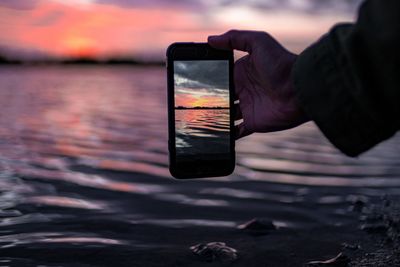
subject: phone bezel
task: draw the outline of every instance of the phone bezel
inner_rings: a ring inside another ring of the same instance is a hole
[[[234,95],[233,68],[234,60],[232,51],[214,49],[206,43],[172,43],[167,50],[167,61],[166,59],[167,69],[168,97],[168,129],[169,167],[170,172],[172,176],[178,179],[199,178],[223,176],[229,175],[233,172],[235,165],[235,156],[234,113]],[[175,133],[175,119],[174,78],[174,61],[189,61],[192,60],[228,60],[229,64],[229,84],[230,124],[230,155],[229,160],[207,161],[197,161],[192,164],[184,164],[187,166],[178,166],[176,160]]]

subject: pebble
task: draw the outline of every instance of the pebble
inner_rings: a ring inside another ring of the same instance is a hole
[[[349,266],[350,261],[351,261],[349,257],[348,257],[342,253],[339,253],[337,256],[331,259],[323,261],[312,261],[306,264],[308,265],[305,266],[310,267],[322,267],[326,266],[341,267],[345,267]]]
[[[219,261],[224,262],[231,262],[236,260],[238,256],[237,254],[237,250],[233,248],[228,246],[223,242],[211,242],[206,244],[202,243],[190,247],[191,251],[198,256],[203,260],[209,262]]]
[[[361,200],[358,200],[356,201],[352,204],[351,209],[352,211],[359,212],[363,211],[363,210],[366,205],[366,203]]]
[[[250,234],[253,235],[263,235],[267,234],[272,231],[277,229],[277,228],[273,223],[272,221],[263,219],[261,219],[255,218],[247,222],[237,226],[238,229],[245,231]]]
[[[350,196],[346,199],[352,203],[352,204],[350,208],[351,211],[359,212],[363,211],[363,209],[366,205],[368,202],[368,198],[367,198],[364,196]]]

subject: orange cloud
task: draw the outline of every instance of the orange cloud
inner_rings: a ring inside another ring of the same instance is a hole
[[[217,107],[215,106],[224,107],[228,107],[229,105],[229,100],[223,97],[216,96],[202,95],[197,95],[180,93],[175,95],[175,106],[194,107],[198,106],[205,107]]]
[[[164,54],[164,50],[171,42],[188,40],[203,41],[210,32],[192,14],[179,9],[158,8],[132,8],[126,9],[116,6],[100,4],[92,4],[87,7],[76,7],[56,2],[43,2],[34,9],[30,10],[16,10],[0,7],[0,32],[2,32],[0,43],[12,46],[26,47],[47,52],[54,55],[67,56],[97,55],[101,56],[114,55],[159,54]]]
[[[112,55],[153,55],[159,58],[163,57],[167,46],[172,42],[183,41],[205,41],[208,35],[221,33],[231,28],[266,30],[293,47],[300,50],[326,32],[335,22],[345,20],[350,18],[336,13],[329,15],[325,14],[318,16],[297,12],[274,12],[236,5],[230,6],[214,6],[210,4],[207,9],[202,9],[198,11],[179,5],[171,5],[131,6],[127,8],[113,4],[113,1],[101,4],[86,0],[67,1],[63,3],[59,1],[40,0],[35,5],[29,5],[30,9],[14,9],[0,5],[0,45],[17,48],[23,48],[43,51],[52,55],[65,56],[93,56],[106,57]],[[21,8],[26,6],[20,1]]]

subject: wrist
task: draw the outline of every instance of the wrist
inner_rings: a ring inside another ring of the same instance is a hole
[[[292,98],[293,105],[297,111],[297,121],[298,125],[308,122],[310,119],[304,109],[300,99],[297,94],[294,81],[292,79],[294,78],[290,78],[291,89],[293,93]]]
[[[294,79],[293,70],[295,66],[295,63],[298,57],[298,56],[294,54],[293,53],[291,58],[289,76],[287,80],[287,85],[286,83],[287,88],[286,90],[288,93],[290,106],[291,108],[293,123],[293,127],[295,127],[302,124],[307,122],[311,120],[310,119],[304,109],[300,99],[298,96],[296,88]]]

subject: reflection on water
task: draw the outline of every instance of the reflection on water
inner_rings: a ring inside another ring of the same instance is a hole
[[[81,244],[87,243],[109,245],[119,245],[123,244],[123,242],[116,240],[104,238],[94,237],[73,236],[67,237],[63,237],[63,234],[57,233],[52,233],[42,232],[40,233],[31,233],[11,235],[5,235],[0,237],[0,243],[5,244],[0,247],[3,248],[8,248],[13,247],[24,244],[37,243],[62,243]]]
[[[175,109],[176,152],[178,157],[181,155],[192,156],[199,158],[199,154],[204,154],[229,153],[230,149],[229,136],[230,138],[229,127],[229,109],[182,109],[184,110]]]
[[[175,122],[176,130],[178,134],[185,135],[189,135],[195,137],[217,137],[219,132],[225,133],[229,132],[229,109],[189,109],[183,110],[175,110]]]
[[[51,248],[58,267],[71,260],[66,251],[73,253],[90,253],[100,246],[130,255],[133,250],[178,246],[175,232],[179,229],[203,228],[211,231],[214,226],[220,233],[254,217],[263,217],[271,219],[282,227],[300,228],[321,225],[335,225],[353,222],[355,217],[344,212],[353,199],[362,196],[372,201],[384,194],[400,194],[400,178],[399,137],[395,137],[357,159],[347,158],[334,149],[311,123],[286,132],[253,135],[237,142],[237,167],[235,173],[228,177],[180,182],[169,177],[167,162],[167,130],[165,74],[163,69],[155,68],[101,67],[71,67],[0,67],[0,257],[5,256],[9,264],[28,261],[34,265],[47,263],[43,258]],[[196,110],[177,111],[180,145],[190,142],[185,137],[194,135],[209,138],[226,136],[228,121],[226,110],[206,110],[201,116],[195,115]],[[181,245],[186,247],[195,243],[196,231],[188,231],[184,236],[189,242]],[[97,257],[85,257],[85,263],[91,263]]]
[[[67,197],[51,196],[34,196],[36,197],[31,197],[26,199],[27,202],[31,204],[47,205],[52,206],[58,206],[68,208],[91,209],[100,210],[104,210],[108,207],[104,204],[93,201],[88,202],[82,199],[76,199]]]

